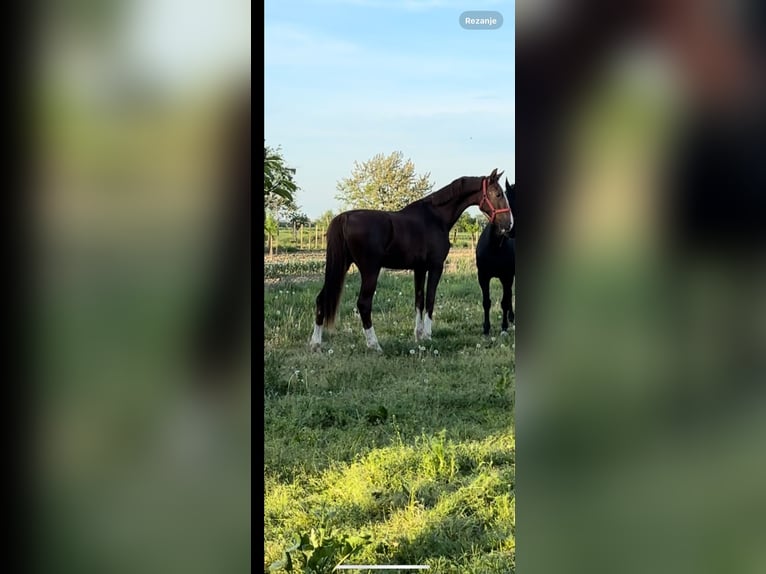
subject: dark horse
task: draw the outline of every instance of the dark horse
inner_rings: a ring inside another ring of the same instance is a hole
[[[479,283],[482,291],[483,298],[484,318],[483,329],[484,335],[488,335],[490,330],[489,312],[491,307],[490,288],[490,282],[492,278],[498,278],[503,286],[503,296],[501,301],[502,315],[502,329],[501,334],[506,335],[508,330],[509,324],[514,322],[514,315],[512,301],[512,290],[515,274],[515,226],[508,232],[503,230],[494,222],[490,222],[485,228],[477,242],[476,253],[476,262]],[[507,178],[505,183],[508,202],[513,213],[515,209],[515,185],[509,185]]]
[[[372,302],[381,268],[414,270],[416,315],[415,324],[415,340],[430,339],[436,290],[450,246],[449,232],[461,214],[470,206],[476,205],[502,230],[511,230],[513,219],[506,197],[498,182],[502,174],[495,169],[488,177],[461,177],[441,189],[394,212],[375,210],[353,210],[344,212],[335,217],[328,227],[325,278],[324,284],[316,299],[315,327],[310,342],[310,349],[317,350],[321,347],[323,325],[333,326],[347,271],[352,263],[356,264],[361,276],[361,286],[357,302],[368,347],[378,351],[382,350],[375,334],[371,318]],[[424,295],[427,274],[427,290]]]

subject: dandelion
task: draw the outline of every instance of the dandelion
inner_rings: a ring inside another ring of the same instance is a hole
[[[332,355],[334,353],[333,349],[329,349],[328,351],[328,355]]]
[[[501,343],[500,347],[503,348],[505,348],[506,345],[502,343]]]
[[[439,352],[436,348],[433,352],[434,355],[437,356],[439,355]]]
[[[491,339],[492,342],[495,342],[496,341],[496,337],[492,336]]]
[[[276,313],[276,315],[279,315],[277,316],[281,315],[281,311],[279,310],[277,310]]]
[[[398,296],[402,296],[402,292],[400,291],[398,294]]]
[[[481,348],[481,344],[479,343],[477,343],[476,346],[477,349],[480,349]]]
[[[420,345],[419,348],[419,349],[422,353],[423,350],[424,352],[426,348],[425,347],[425,346]]]
[[[297,368],[294,372],[294,373],[296,376],[300,374],[300,370],[298,369]]]
[[[355,350],[355,344],[351,344],[350,348],[353,350],[354,348]]]
[[[411,354],[409,355],[414,355],[415,353],[415,349],[410,349],[409,353]]]

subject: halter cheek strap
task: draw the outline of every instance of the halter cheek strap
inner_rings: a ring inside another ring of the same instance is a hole
[[[489,214],[485,213],[489,219],[489,223],[494,223],[495,218],[497,214],[503,213],[507,212],[510,213],[510,207],[506,208],[497,209],[493,206],[489,200],[487,193],[487,178],[482,178],[482,196],[481,200],[479,204],[479,208],[483,210],[482,208],[485,202],[486,202]]]

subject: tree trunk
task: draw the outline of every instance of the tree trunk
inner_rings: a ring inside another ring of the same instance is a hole
[[[303,225],[301,225],[300,228],[300,242],[299,240],[300,249],[303,250]]]
[[[279,238],[279,229],[277,229],[275,236],[274,246],[275,254],[278,254]]]
[[[315,249],[319,250],[319,246],[318,242],[319,238],[319,228],[318,224],[315,228]]]
[[[268,242],[269,256],[272,257],[273,255],[273,240],[272,235],[270,232],[268,235]]]

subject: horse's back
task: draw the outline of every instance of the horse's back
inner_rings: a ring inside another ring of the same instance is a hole
[[[353,257],[355,263],[359,263],[395,269],[412,269],[422,266],[435,265],[444,261],[449,250],[449,241],[448,230],[444,230],[436,223],[429,220],[428,214],[410,209],[393,212],[377,210],[357,209],[342,213],[344,233],[347,246]]]

